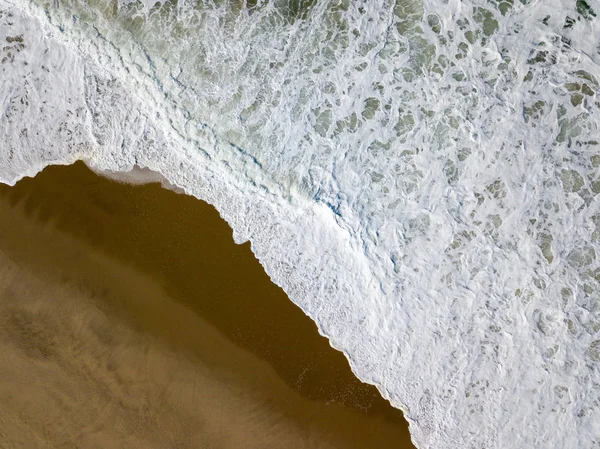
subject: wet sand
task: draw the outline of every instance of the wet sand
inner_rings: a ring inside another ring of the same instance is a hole
[[[412,448],[403,415],[382,399],[375,388],[357,381],[342,354],[332,349],[311,321],[269,279],[247,245],[234,245],[230,229],[213,208],[197,199],[165,190],[157,184],[134,186],[106,180],[79,163],[68,167],[49,167],[33,179],[24,179],[14,187],[0,186],[0,438],[8,447],[199,448]]]

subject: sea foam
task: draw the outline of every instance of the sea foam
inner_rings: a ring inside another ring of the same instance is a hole
[[[290,1],[89,1],[0,0],[0,180],[11,184],[52,164],[67,164],[81,158],[97,171],[126,172],[138,167],[158,172],[171,184],[214,205],[231,226],[236,242],[251,241],[252,249],[271,278],[316,322],[321,333],[346,354],[357,377],[376,385],[387,399],[403,410],[418,448],[588,448],[600,446],[600,238],[598,118],[600,3],[553,0],[460,1],[456,0]]]

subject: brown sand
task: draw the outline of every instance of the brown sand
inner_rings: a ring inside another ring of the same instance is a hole
[[[313,324],[266,275],[247,245],[234,245],[231,230],[212,207],[194,198],[168,191],[155,184],[139,186],[124,185],[99,177],[79,163],[69,167],[49,167],[33,179],[24,179],[14,187],[0,186],[0,447],[164,448],[412,448],[403,415],[381,398],[375,388],[357,381],[342,354],[332,349]]]

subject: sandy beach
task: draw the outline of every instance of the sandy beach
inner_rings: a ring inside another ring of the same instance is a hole
[[[24,179],[14,187],[0,185],[0,447],[55,448],[412,448],[403,415],[387,403],[373,387],[357,381],[344,357],[319,335],[315,324],[271,282],[247,245],[234,245],[231,230],[212,207],[196,199],[169,191],[155,184],[133,186],[110,181],[91,172],[82,162],[68,167],[49,167],[36,177]]]

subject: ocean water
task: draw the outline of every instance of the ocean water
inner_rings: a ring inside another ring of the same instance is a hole
[[[151,0],[0,0],[0,180],[10,184],[51,164],[68,164],[80,158],[96,170],[127,171],[136,166],[160,172],[170,183],[214,205],[232,227],[236,242],[248,241],[270,277],[317,323],[320,331],[347,356],[357,377],[378,387],[383,396],[405,412],[415,445],[420,448],[600,448],[600,155],[599,122],[600,2],[589,0],[425,0],[368,1],[332,0]]]

